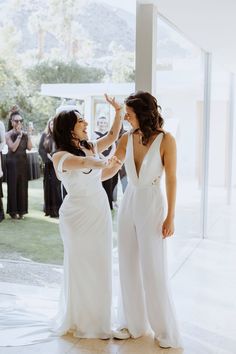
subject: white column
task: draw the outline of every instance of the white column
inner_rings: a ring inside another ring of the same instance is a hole
[[[208,195],[209,173],[209,145],[210,123],[210,113],[211,91],[211,53],[205,53],[205,62],[204,85],[204,100],[203,123],[203,167],[202,172],[203,170],[202,183],[202,197],[201,202],[202,218],[201,222],[202,228],[202,238],[206,238],[207,234],[207,228],[208,206]]]
[[[155,96],[156,94],[156,59],[157,37],[157,6],[155,5],[155,1],[151,1],[137,0],[136,5],[136,55],[135,78],[135,89],[147,91],[151,93]]]
[[[234,129],[235,109],[235,105],[234,101],[235,97],[235,74],[231,74],[230,81],[230,90],[229,111],[229,131],[228,138],[229,136],[228,143],[228,155],[227,153],[228,162],[227,167],[228,165],[227,178],[227,204],[231,204],[232,192],[232,181],[233,167],[232,169],[233,161],[233,149],[234,133]]]

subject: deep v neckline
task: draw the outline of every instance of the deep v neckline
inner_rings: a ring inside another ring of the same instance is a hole
[[[131,134],[132,139],[131,144],[132,142],[132,153],[134,168],[136,175],[137,179],[139,179],[144,162],[153,146],[157,139],[162,133],[159,133],[154,139],[149,147],[149,148],[145,154],[141,163],[140,166],[139,172],[137,172],[136,163],[135,165],[134,150],[134,145],[133,134]]]

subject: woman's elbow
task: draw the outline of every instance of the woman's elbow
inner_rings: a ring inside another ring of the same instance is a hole
[[[119,132],[115,133],[112,131],[111,130],[108,136],[109,141],[108,141],[110,146],[116,141],[117,141],[119,136]]]

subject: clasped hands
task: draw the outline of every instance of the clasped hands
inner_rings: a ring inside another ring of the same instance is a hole
[[[113,156],[109,159],[108,160],[106,166],[106,168],[112,169],[110,168],[119,167],[117,166],[121,167],[122,163],[115,155]]]

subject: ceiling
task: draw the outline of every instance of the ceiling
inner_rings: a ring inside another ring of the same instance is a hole
[[[140,0],[141,3],[153,2],[157,5],[159,13],[178,28],[189,39],[204,50],[212,53],[213,59],[221,65],[224,70],[236,73],[236,0],[164,0],[144,1]]]

